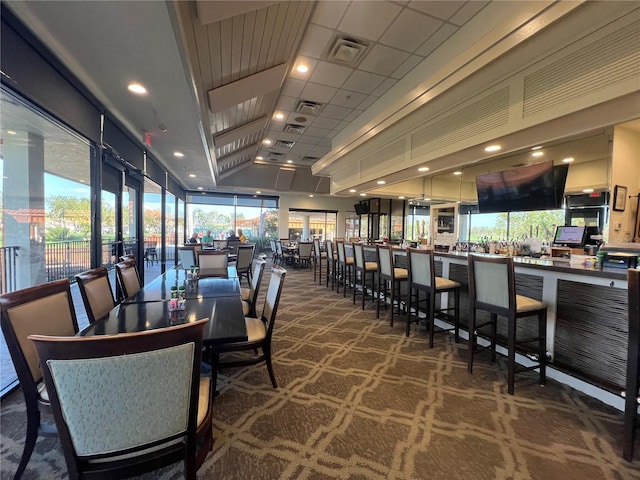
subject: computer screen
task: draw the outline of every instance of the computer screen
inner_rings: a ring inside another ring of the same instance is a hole
[[[554,244],[559,244],[569,246],[579,246],[583,245],[584,241],[585,233],[585,226],[557,226],[555,235],[554,240]]]

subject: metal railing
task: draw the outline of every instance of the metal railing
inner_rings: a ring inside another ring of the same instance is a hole
[[[91,258],[90,241],[66,241],[45,243],[45,264],[47,281],[51,281],[66,278],[73,282],[75,275],[91,268]]]
[[[0,293],[12,292],[16,290],[17,282],[17,275],[16,260],[20,246],[6,246],[4,247],[0,247]]]

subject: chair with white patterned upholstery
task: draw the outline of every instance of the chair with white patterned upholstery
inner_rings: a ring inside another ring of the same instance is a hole
[[[208,319],[170,327],[126,334],[65,337],[30,335],[39,356],[70,479],[91,478],[127,478],[182,461],[185,467],[185,479],[195,479],[198,466],[198,430],[212,438],[211,416],[206,413],[209,409],[212,381],[201,381],[201,359],[204,327]],[[205,456],[212,445],[204,438]],[[199,429],[198,420],[210,424]]]

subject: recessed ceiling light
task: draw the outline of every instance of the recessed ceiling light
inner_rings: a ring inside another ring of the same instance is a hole
[[[309,197],[312,198],[315,196],[313,194],[309,194]]]
[[[197,176],[194,174],[189,174],[190,179],[191,178],[195,178]]]
[[[534,151],[532,154],[532,156],[537,157],[543,156],[544,154],[544,152],[540,151]]]
[[[203,195],[205,195],[207,193],[203,191],[203,192],[200,193]]]
[[[582,192],[585,193],[591,193],[595,190],[591,188],[586,188],[588,189],[583,189]]]
[[[257,192],[256,190],[256,194],[261,194],[262,192],[258,190]]]
[[[287,160],[286,163],[291,164],[293,163],[293,160]]]
[[[495,152],[500,150],[503,148],[499,145],[490,145],[484,148],[485,152]]]
[[[133,93],[141,95],[146,94],[147,92],[146,88],[142,85],[140,83],[134,82],[135,83],[130,83],[127,88]]]
[[[261,156],[257,156],[256,159],[259,160],[263,160],[263,157]]]
[[[460,174],[461,176],[463,172],[461,171],[454,171],[453,174],[454,175],[459,176]]]
[[[535,146],[530,149],[533,150],[535,150],[533,151],[541,149],[542,147],[540,144],[539,146]]]
[[[574,158],[572,157],[568,157],[561,160],[565,163],[570,163],[574,161]]]
[[[299,73],[306,73],[309,69],[307,65],[301,64],[297,66],[296,69]]]
[[[284,119],[284,115],[282,113],[278,113],[275,115],[275,119],[280,120]]]
[[[384,185],[386,182],[383,180],[378,180],[377,183],[379,185]]]
[[[203,190],[203,187],[197,187],[198,190]]]
[[[15,131],[11,130],[7,130],[7,134],[13,135],[17,135],[17,133]]]
[[[405,196],[399,196],[398,199],[405,199]]]
[[[368,194],[364,193],[360,193],[360,196],[364,197],[365,196]]]
[[[424,201],[429,201],[432,199],[430,198],[423,198]]]
[[[350,189],[349,192],[351,193],[355,193],[356,191],[356,189]]]
[[[429,171],[429,167],[419,167],[418,170],[420,172],[424,172]]]
[[[270,139],[264,139],[262,143],[268,145],[270,145],[272,143]]]
[[[177,151],[173,154],[175,157],[182,158],[184,157],[184,154],[181,152]]]

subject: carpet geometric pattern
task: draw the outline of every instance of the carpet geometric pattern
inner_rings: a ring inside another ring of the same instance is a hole
[[[388,310],[377,320],[373,303],[367,302],[365,311],[331,290],[313,283],[312,271],[288,269],[273,337],[274,368],[279,388],[272,389],[265,365],[225,370],[218,377],[219,396],[214,403],[214,449],[198,472],[198,479],[298,479],[303,480],[356,479],[513,479],[611,480],[640,479],[640,461],[626,462],[621,457],[622,413],[551,379],[541,388],[535,372],[516,376],[515,396],[506,394],[506,366],[501,358],[493,365],[485,355],[478,356],[472,376],[466,372],[466,342],[455,343],[449,334],[436,336],[434,349],[428,349],[428,334],[424,326],[414,327],[407,339],[403,318],[397,315],[394,327],[390,327]],[[24,414],[19,390],[2,403],[1,479],[10,479],[21,455]],[[65,479],[66,469],[57,439],[40,439],[23,479]],[[181,464],[138,479],[183,479]],[[261,295],[269,282],[266,269]]]

